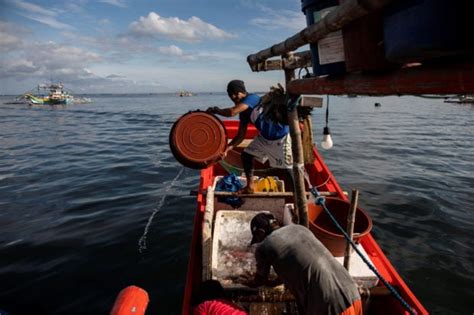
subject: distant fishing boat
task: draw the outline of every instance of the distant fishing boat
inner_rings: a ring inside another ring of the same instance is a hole
[[[447,99],[443,102],[448,103],[459,103],[457,104],[467,103],[474,104],[474,95],[461,95],[456,97]]]
[[[41,85],[38,86],[38,95],[40,89],[46,90],[50,91],[49,92],[48,96],[36,96],[31,93],[24,94],[24,97],[28,100],[30,104],[37,105],[64,105],[73,103],[74,99],[72,95],[65,91],[62,83],[57,83],[59,84]]]
[[[191,92],[183,90],[180,91],[176,94],[181,97],[185,97],[191,96],[195,95]]]

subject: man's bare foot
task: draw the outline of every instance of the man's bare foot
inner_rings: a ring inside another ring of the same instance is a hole
[[[239,190],[238,194],[253,194],[254,192],[254,191],[253,187],[245,186],[247,187],[242,188],[244,189]]]

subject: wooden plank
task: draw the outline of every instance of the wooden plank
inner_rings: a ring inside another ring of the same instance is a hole
[[[309,164],[313,164],[314,162],[315,157],[313,153],[313,147],[314,147],[312,127],[311,116],[307,116],[303,121],[303,126],[302,139],[303,149],[304,161],[305,165]]]
[[[212,188],[208,186],[206,197],[206,204],[205,211],[203,219],[202,232],[202,281],[210,280],[212,276],[211,256],[212,254],[212,231],[214,212],[214,196]]]
[[[299,106],[306,107],[317,108],[321,108],[323,104],[323,98],[321,97],[312,96],[306,95],[302,95],[301,98]]]
[[[411,67],[378,74],[347,74],[341,78],[335,79],[324,77],[315,77],[304,79],[298,79],[288,83],[287,88],[289,93],[298,95],[303,94],[319,94],[342,95],[350,94],[367,95],[409,95],[432,94],[474,94],[474,61],[466,61],[458,63],[441,64]]]

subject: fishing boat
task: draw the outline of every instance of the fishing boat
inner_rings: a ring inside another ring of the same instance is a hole
[[[252,260],[252,254],[238,245],[234,249],[238,251],[237,258],[227,256],[227,266],[222,260],[222,255],[229,255],[225,247],[226,238],[242,237],[241,241],[233,240],[231,243],[248,244],[251,238],[249,222],[253,215],[264,209],[273,212],[277,218],[282,219],[292,213],[294,202],[293,194],[289,192],[258,192],[253,195],[241,195],[244,205],[235,210],[218,199],[229,194],[216,191],[216,182],[230,171],[241,170],[238,160],[238,156],[248,142],[244,141],[243,145],[233,150],[223,162],[214,164],[202,170],[200,174],[200,183],[197,195],[197,205],[183,301],[182,314],[192,314],[192,298],[201,282],[210,279],[219,280],[235,302],[239,304],[252,314],[283,314],[296,314],[294,298],[283,287],[271,288],[262,288],[256,291],[239,284],[239,274],[231,274],[240,269],[239,265],[246,265],[246,258]],[[395,287],[404,300],[419,314],[427,314],[427,312],[399,275],[369,232],[360,239],[360,247],[376,269]],[[372,293],[371,301],[364,305],[371,314],[404,314],[405,310],[394,297],[382,289],[383,285],[371,271],[366,269],[356,257],[353,263],[358,265],[351,273],[357,282]],[[339,200],[348,203],[348,198],[337,182],[315,147],[313,148],[314,162],[305,166],[311,184],[330,200]],[[278,177],[282,187],[288,186],[283,174],[276,170],[257,163],[255,175]],[[239,121],[223,121],[227,134],[231,138],[236,135]],[[250,126],[245,137],[250,140],[257,134],[257,130]],[[240,222],[241,231],[225,236],[229,231],[236,230],[229,225],[239,225],[235,222]],[[313,215],[309,210],[310,224]],[[376,291],[385,292],[377,295]],[[224,272],[222,268],[231,269]],[[335,259],[342,262],[340,257]],[[309,186],[306,191],[309,195]]]
[[[181,91],[177,92],[177,95],[181,97],[187,97],[195,95],[192,92],[184,90],[179,90]]]
[[[284,286],[252,288],[245,286],[242,275],[255,271],[254,247],[249,246],[251,238],[250,223],[253,216],[261,211],[270,211],[282,224],[296,224],[295,201],[294,193],[284,189],[291,186],[283,171],[270,168],[266,165],[256,162],[255,174],[257,183],[266,178],[272,179],[268,185],[257,185],[257,192],[250,195],[238,194],[218,190],[218,183],[226,176],[236,174],[239,181],[245,185],[245,177],[241,176],[242,168],[240,157],[242,151],[258,133],[254,126],[249,126],[246,135],[246,140],[228,153],[225,159],[208,165],[200,171],[200,183],[196,195],[196,208],[182,308],[182,314],[192,314],[194,305],[193,300],[201,283],[207,280],[216,280],[221,283],[230,299],[251,314],[298,314],[295,298]],[[429,314],[394,268],[370,233],[372,221],[365,210],[357,208],[355,230],[357,237],[357,248],[377,272],[378,276],[354,253],[350,263],[349,272],[358,286],[363,300],[364,313],[375,314],[405,314],[406,310],[378,278],[380,276],[391,286],[409,307],[413,314]],[[328,206],[341,225],[345,222],[347,212],[345,207],[350,205],[348,197],[336,180],[319,153],[316,146],[311,146],[312,163],[305,163],[305,172],[309,180],[304,190],[307,196],[316,188],[319,196],[325,196]],[[346,241],[328,220],[320,220],[324,214],[308,197],[308,213],[309,228],[328,248],[339,263],[344,264],[344,257],[340,256],[341,246],[345,247]],[[129,310],[144,310],[148,301],[146,293],[129,286],[121,292],[115,303],[113,315],[133,314]],[[219,144],[236,136],[240,122],[233,120],[219,121],[216,117],[217,122],[214,128],[218,129],[223,128],[226,137],[217,139],[215,147],[219,150]],[[204,166],[197,161],[190,161],[184,153],[175,153],[180,144],[173,143],[170,135],[170,144],[175,157],[184,165],[195,168]],[[199,142],[200,125],[188,122],[193,132],[192,146]],[[240,198],[238,205],[228,203],[227,198]],[[180,120],[185,122],[194,113],[187,113]],[[196,115],[206,115],[200,111]],[[341,203],[344,209],[340,213]]]
[[[444,102],[447,103],[467,104],[474,104],[474,95],[459,95],[459,96],[446,99]]]
[[[39,92],[37,96],[36,96],[31,93],[24,94],[24,97],[28,100],[31,105],[64,105],[73,103],[74,97],[64,90],[64,87],[62,83],[56,83],[58,84],[40,85],[38,87],[38,93],[40,89],[41,89],[50,91],[47,96],[39,96]]]

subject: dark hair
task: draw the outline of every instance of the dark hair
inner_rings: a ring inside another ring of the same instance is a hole
[[[247,93],[244,82],[241,80],[233,80],[229,82],[227,86],[227,92],[229,96],[230,96],[239,92]]]
[[[218,280],[206,280],[200,284],[198,288],[195,292],[192,299],[192,305],[197,305],[205,301],[209,300],[226,298],[226,295],[224,289]]]

